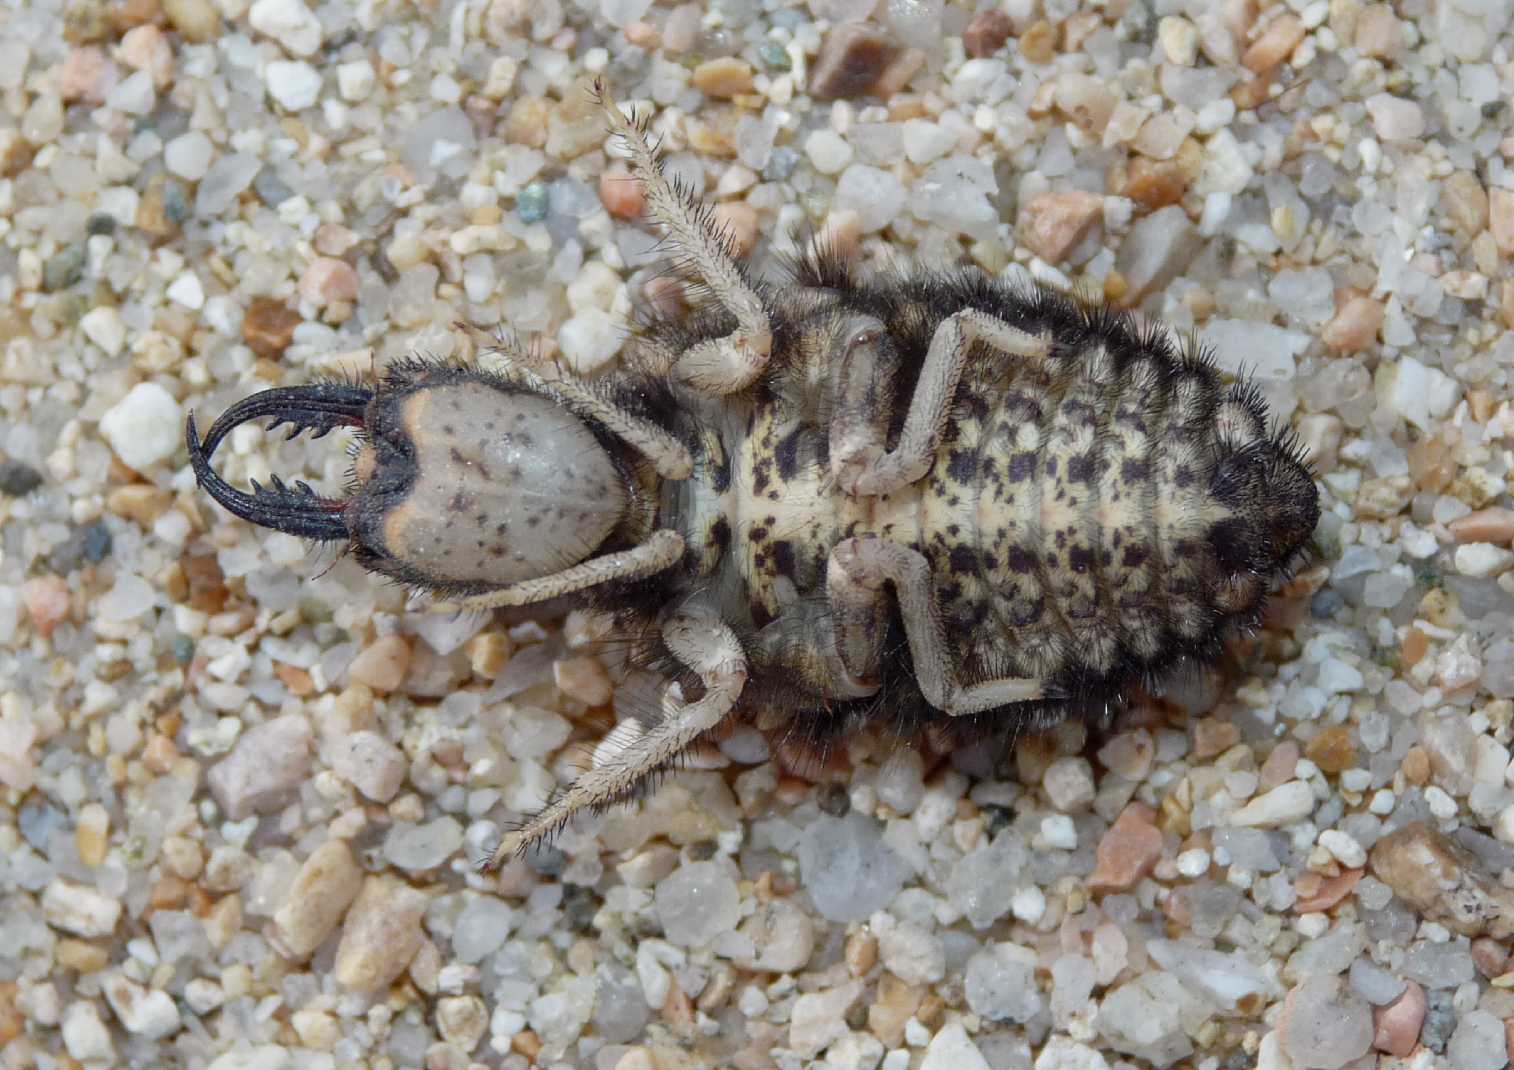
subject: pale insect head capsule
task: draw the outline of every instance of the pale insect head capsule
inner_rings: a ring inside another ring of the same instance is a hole
[[[477,368],[411,360],[391,368],[374,388],[337,382],[269,390],[243,400],[222,414],[200,442],[192,417],[186,427],[190,461],[200,486],[232,513],[255,524],[315,540],[347,542],[361,565],[401,582],[451,595],[466,595],[551,575],[589,558],[614,538],[628,516],[634,482],[617,445],[601,430],[548,397]],[[251,494],[232,488],[210,466],[214,451],[235,426],[263,417],[321,436],[342,425],[362,429],[346,498],[322,498],[301,481],[291,487],[276,478],[269,489],[254,484]]]

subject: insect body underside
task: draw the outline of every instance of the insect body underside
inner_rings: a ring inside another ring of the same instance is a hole
[[[672,676],[659,716],[620,724],[582,775],[498,845],[492,866],[548,836],[578,811],[620,801],[733,714],[814,751],[874,721],[906,736],[928,730],[966,740],[1103,712],[1128,687],[1185,660],[1213,660],[1228,632],[1253,626],[1272,583],[1296,561],[1318,518],[1317,492],[1289,436],[1271,431],[1260,395],[1245,383],[1226,386],[1210,360],[1116,314],[968,271],[914,272],[858,281],[837,257],[815,249],[780,287],[754,280],[734,258],[702,205],[664,176],[644,125],[604,97],[605,112],[647,194],[647,206],[711,299],[689,315],[654,320],[634,338],[626,372],[594,384],[540,371],[502,337],[492,351],[500,368],[402,362],[371,387],[331,384],[266,391],[231,408],[200,438],[189,421],[190,460],[203,487],[237,516],[307,537],[345,541],[366,568],[473,609],[523,605],[567,595],[610,612],[637,660]],[[345,423],[363,432],[348,498],[322,499],[302,485],[237,492],[216,475],[208,459],[234,425],[265,416],[322,434]]]

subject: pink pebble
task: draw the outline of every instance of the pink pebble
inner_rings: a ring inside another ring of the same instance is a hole
[[[315,259],[300,277],[299,290],[302,298],[318,306],[322,306],[338,301],[351,301],[356,298],[358,290],[358,276],[352,267],[343,261],[326,257]]]

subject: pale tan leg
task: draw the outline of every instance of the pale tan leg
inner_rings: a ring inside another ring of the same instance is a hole
[[[627,147],[634,176],[644,183],[649,216],[661,224],[688,259],[693,270],[736,321],[736,327],[729,335],[697,344],[679,356],[673,370],[678,380],[703,393],[722,396],[749,386],[765,368],[771,355],[772,331],[767,313],[755,289],[747,282],[731,256],[726,239],[714,228],[709,211],[690,195],[669,182],[641,121],[623,114],[602,83],[596,83],[596,92],[614,131]]]
[[[523,581],[476,595],[441,602],[432,608],[439,612],[454,612],[460,610],[483,610],[531,604],[582,591],[605,582],[652,575],[676,564],[684,554],[684,541],[678,533],[668,528],[651,533],[645,542],[629,550],[600,555],[551,575]]]
[[[678,614],[662,626],[663,639],[676,658],[699,676],[706,689],[702,697],[688,704],[677,699],[671,687],[665,696],[662,722],[643,733],[622,732],[627,742],[620,749],[606,748],[603,758],[521,827],[505,836],[483,868],[492,870],[559,829],[579,810],[604,806],[628,796],[648,776],[671,761],[730,713],[745,686],[748,662],[738,640],[729,627],[713,617]]]
[[[687,479],[692,472],[693,461],[686,447],[663,429],[623,411],[582,384],[564,375],[556,369],[542,373],[529,366],[528,357],[519,344],[501,334],[496,334],[494,343],[486,351],[500,358],[505,376],[527,386],[534,391],[557,401],[574,414],[596,422],[646,457],[660,476],[674,480]]]
[[[921,478],[929,469],[973,344],[981,342],[1008,356],[1041,361],[1050,353],[1050,340],[1020,330],[987,313],[967,308],[943,320],[933,335],[896,448],[888,453],[876,420],[850,420],[833,424],[831,435],[831,466],[838,486],[849,495],[887,495]]]
[[[871,674],[881,656],[883,629],[857,632],[859,621],[880,619],[886,594],[884,583],[894,583],[913,666],[921,691],[932,706],[951,716],[963,716],[1011,704],[1034,701],[1045,696],[1041,681],[1029,678],[1000,678],[964,687],[956,678],[946,641],[944,625],[934,597],[929,564],[919,552],[888,539],[871,537],[844,539],[833,548],[828,564],[827,589],[836,612],[838,645],[850,671],[860,676]],[[867,660],[866,666],[852,663],[852,657]]]

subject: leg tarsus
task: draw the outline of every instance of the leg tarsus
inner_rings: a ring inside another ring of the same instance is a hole
[[[745,685],[748,670],[745,655],[733,631],[721,621],[710,617],[679,613],[663,624],[662,638],[677,659],[699,675],[706,692],[694,702],[684,702],[671,695],[665,697],[663,719],[643,733],[622,732],[626,744],[619,749],[603,748],[594,765],[519,829],[505,835],[484,868],[493,869],[548,836],[582,809],[600,807],[626,797],[648,776],[671,761],[731,713]]]
[[[869,537],[844,539],[833,548],[828,567],[828,591],[836,605],[837,643],[843,658],[860,657],[875,663],[881,656],[882,630],[856,633],[857,621],[874,621],[886,606],[885,582],[894,583],[914,670],[922,693],[930,704],[950,716],[964,716],[1006,705],[1045,698],[1043,684],[1036,679],[1008,677],[962,686],[952,665],[944,625],[934,595],[929,564],[919,552],[888,539]],[[855,673],[859,668],[848,660],[848,667]]]
[[[1033,360],[1042,360],[1050,353],[1050,341],[1013,326],[986,312],[966,308],[943,320],[934,332],[896,448],[885,453],[885,444],[876,426],[838,421],[832,428],[831,469],[839,487],[848,494],[877,496],[889,494],[921,478],[930,467],[973,344],[981,342],[1007,356]]]
[[[715,227],[707,210],[689,193],[668,180],[643,123],[624,114],[601,83],[596,83],[596,93],[613,129],[628,149],[633,173],[644,184],[648,213],[666,228],[669,237],[687,257],[694,272],[736,321],[736,328],[726,336],[698,343],[679,355],[672,371],[677,380],[702,393],[721,396],[744,389],[761,375],[771,356],[772,330],[768,312],[755,288],[748,282],[731,255],[729,243]]]

